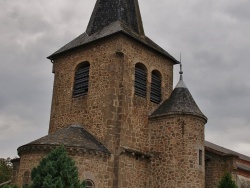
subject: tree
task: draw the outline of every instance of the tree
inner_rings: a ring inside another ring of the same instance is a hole
[[[38,167],[33,169],[31,175],[32,180],[33,182],[30,187],[33,188],[41,187],[46,188],[84,188],[84,181],[81,185],[78,176],[78,172],[74,162],[67,154],[66,150],[62,145],[54,150],[46,157],[42,159]]]
[[[232,175],[230,173],[226,173],[222,178],[219,183],[219,184],[217,188],[237,188],[237,186],[233,180],[232,179]]]
[[[12,159],[8,158],[6,159],[0,159],[0,183],[7,182],[5,181],[11,180],[12,172],[12,163],[9,161]]]

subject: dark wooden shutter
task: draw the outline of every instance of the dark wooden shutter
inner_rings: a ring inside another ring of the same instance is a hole
[[[73,94],[74,97],[85,95],[88,93],[89,74],[89,66],[81,68],[75,72],[75,78]]]
[[[137,67],[135,67],[135,95],[136,95],[146,98],[147,84],[147,73],[143,70]]]
[[[153,74],[152,73],[151,88],[150,100],[155,103],[159,104],[161,101],[161,79],[157,76]]]

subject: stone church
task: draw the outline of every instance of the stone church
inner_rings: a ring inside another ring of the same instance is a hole
[[[18,148],[19,159],[13,159],[14,173],[13,182],[20,186],[31,183],[30,174],[32,169],[38,165],[39,161],[53,149],[63,144],[71,157],[75,160],[78,170],[80,180],[86,180],[88,188],[206,188],[215,188],[217,183],[226,171],[231,172],[239,185],[249,187],[250,171],[250,158],[208,142],[204,141],[204,127],[207,121],[206,116],[202,113],[185,84],[183,80],[182,69],[180,73],[180,80],[173,90],[173,66],[181,63],[145,35],[139,8],[138,0],[97,0],[95,7],[85,32],[48,57],[53,64],[54,83],[49,130],[48,135],[22,146]]]

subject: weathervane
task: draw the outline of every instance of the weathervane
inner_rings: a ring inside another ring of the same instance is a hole
[[[180,55],[180,73],[179,71],[180,76],[180,80],[184,79],[183,78],[183,72],[182,67],[181,56],[181,52]]]

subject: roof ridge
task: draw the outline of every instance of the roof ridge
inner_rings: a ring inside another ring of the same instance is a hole
[[[242,159],[250,162],[250,157],[248,156],[235,151],[219,145],[213,143],[208,141],[207,142],[206,140],[204,145],[207,147],[220,152],[226,154],[231,154],[238,155],[240,159]],[[219,150],[220,149],[222,150]],[[229,153],[226,153],[227,152]]]

